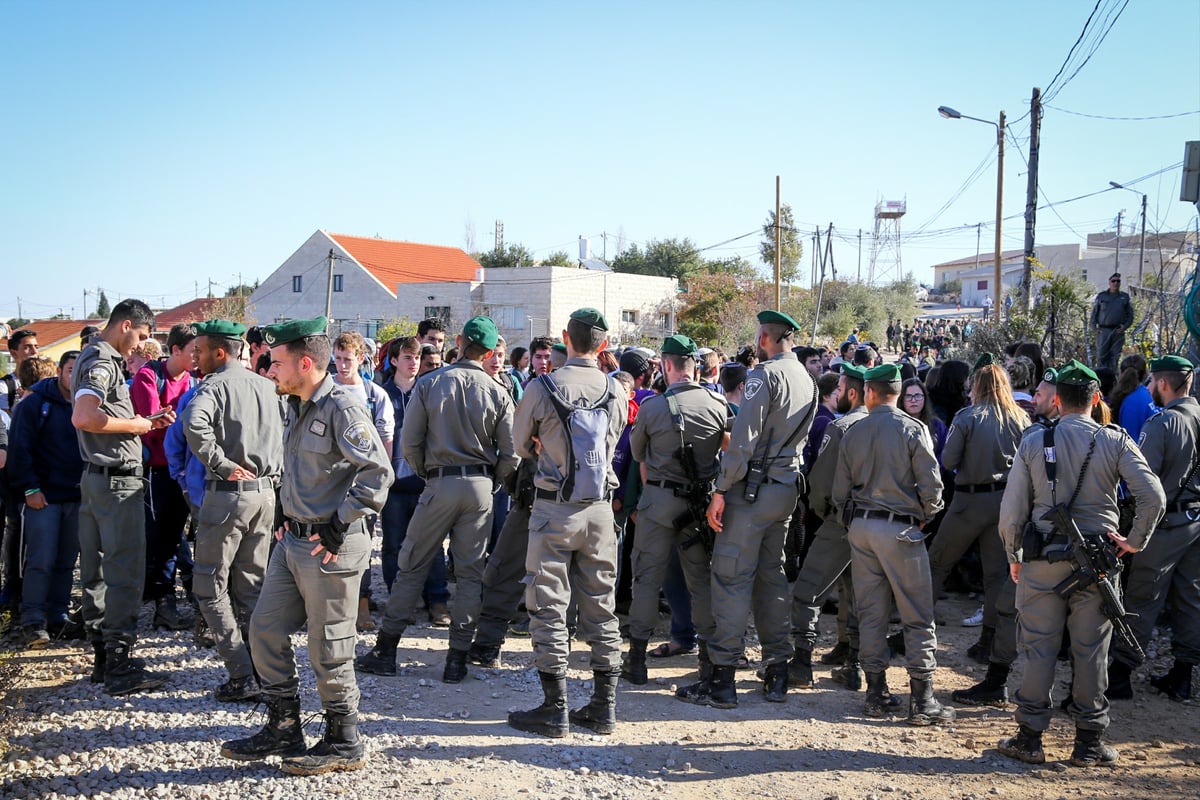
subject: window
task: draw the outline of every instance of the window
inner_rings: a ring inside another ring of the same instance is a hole
[[[1088,279],[1088,272],[1086,269],[1082,270],[1082,279],[1085,281],[1089,280]]]
[[[447,324],[450,320],[451,309],[447,306],[425,306],[424,311],[424,319],[438,318]]]
[[[988,288],[988,280],[981,280],[977,282],[977,291],[986,291]]]
[[[340,274],[333,275],[333,279],[332,292],[343,292],[343,280],[344,276]]]
[[[659,328],[664,331],[671,329],[671,316],[669,312],[659,312]]]
[[[292,277],[292,290],[294,293],[298,293],[302,292],[302,276],[298,275]]]
[[[369,338],[377,338],[379,330],[383,325],[383,319],[373,319],[365,322],[365,336]]]
[[[621,322],[634,325],[638,324],[638,312],[635,310],[621,310]]]

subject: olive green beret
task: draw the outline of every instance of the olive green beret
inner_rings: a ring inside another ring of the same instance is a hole
[[[991,366],[998,363],[995,355],[989,352],[984,352],[978,357],[973,366],[972,370],[973,372],[987,366]]]
[[[882,381],[893,382],[901,380],[901,369],[898,364],[892,363],[878,366],[865,371],[864,376],[864,380],[869,381]]]
[[[1180,372],[1187,373],[1193,371],[1194,367],[1190,361],[1178,355],[1168,355],[1156,359],[1152,359],[1149,363],[1149,370],[1151,373],[1158,372]]]
[[[588,307],[576,310],[570,314],[570,319],[576,320],[584,323],[594,328],[606,331],[609,329],[608,324],[604,316],[599,310]]]
[[[476,316],[467,321],[462,330],[462,334],[465,339],[491,350],[497,346],[499,338],[498,330],[493,320],[486,316]]]
[[[679,334],[675,334],[665,338],[662,348],[662,353],[683,356],[695,356],[697,352],[697,347],[695,342],[689,337]]]
[[[567,353],[567,349],[565,343],[556,343],[552,345],[552,351],[554,351],[565,354]]]
[[[765,310],[758,313],[757,320],[760,324],[776,324],[785,326],[793,330],[799,330],[800,326],[794,319],[787,314],[774,310]]]
[[[299,319],[267,326],[263,328],[263,342],[270,346],[284,345],[301,339],[313,336],[326,335],[329,320],[324,316],[320,316],[314,319]]]
[[[197,336],[214,336],[228,338],[239,338],[246,332],[246,327],[240,323],[219,319],[193,323],[192,327]]]
[[[865,380],[866,369],[848,362],[842,362],[840,365],[840,373],[848,377],[861,381]]]
[[[1099,382],[1098,376],[1092,369],[1077,360],[1073,359],[1066,364],[1053,371],[1055,378],[1051,380],[1048,372],[1045,379],[1050,383],[1084,386],[1091,382]]]

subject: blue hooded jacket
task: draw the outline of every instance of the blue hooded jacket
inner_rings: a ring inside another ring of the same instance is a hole
[[[30,392],[14,409],[10,431],[7,468],[10,485],[15,494],[22,495],[27,489],[40,488],[49,503],[80,503],[80,481],[84,466],[75,429],[71,421],[72,406],[59,389],[57,377],[50,377],[35,383]]]

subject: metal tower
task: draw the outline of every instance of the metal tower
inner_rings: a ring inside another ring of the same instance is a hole
[[[901,240],[900,225],[901,219],[906,212],[906,201],[881,201],[875,206],[875,224],[871,250],[868,281],[868,285],[887,285],[904,278],[901,261]]]

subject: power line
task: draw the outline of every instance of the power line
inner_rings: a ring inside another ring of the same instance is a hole
[[[1076,116],[1096,119],[1118,121],[1143,121],[1169,119],[1177,118],[1194,115],[1200,115],[1200,110],[1182,112],[1173,114],[1150,116],[1112,116],[1091,114],[1073,111],[1049,105],[1044,105],[1045,108],[1049,108],[1059,112]]]
[[[1104,18],[1095,26],[1091,25],[1098,11],[1105,0],[1098,1],[1089,15],[1081,32],[1058,71],[1049,83],[1043,97],[1043,103],[1048,103],[1074,79],[1097,51],[1128,5],[1129,0],[1124,0],[1118,9],[1115,4],[1107,6],[1102,13]],[[1065,74],[1077,52],[1082,52],[1080,45],[1090,38],[1090,42],[1086,43],[1087,52],[1069,74],[1059,84],[1057,80]],[[1097,34],[1102,27],[1102,32]]]

